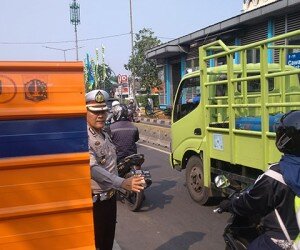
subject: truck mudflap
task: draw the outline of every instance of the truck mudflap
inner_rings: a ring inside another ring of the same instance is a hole
[[[180,162],[177,161],[178,162],[177,164],[173,162],[177,162],[175,161],[177,160],[174,160],[172,152],[171,154],[170,152],[169,161],[172,168],[177,170],[178,171],[182,171],[181,165]]]

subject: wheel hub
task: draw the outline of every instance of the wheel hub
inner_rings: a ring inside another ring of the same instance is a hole
[[[190,182],[191,186],[196,192],[200,192],[202,188],[202,174],[198,167],[193,167],[190,174]]]

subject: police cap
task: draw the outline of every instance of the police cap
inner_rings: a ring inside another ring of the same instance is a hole
[[[97,89],[99,90],[94,90],[87,93],[86,93],[85,97],[86,101],[86,108],[90,111],[104,111],[108,110],[106,103],[106,101],[109,97],[108,93],[106,91]]]

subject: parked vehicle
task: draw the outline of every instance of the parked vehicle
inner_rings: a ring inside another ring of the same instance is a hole
[[[147,188],[152,184],[151,176],[149,171],[147,170],[142,170],[142,165],[144,161],[144,155],[142,154],[134,154],[125,158],[118,163],[117,167],[119,176],[123,178],[128,178],[134,175],[139,175],[144,176],[145,180],[144,188],[146,188],[142,191],[138,192],[128,191],[123,189],[119,189],[118,191],[119,197],[121,200],[125,202],[128,207],[128,209],[135,212],[135,211],[139,211],[142,205],[144,198],[144,190]]]
[[[154,104],[153,99],[149,97],[148,99],[147,97],[147,103],[145,107],[145,114],[148,116],[152,116],[154,113]]]
[[[215,176],[223,173],[228,176],[243,188],[252,182],[268,168],[268,164],[279,161],[281,155],[275,147],[275,140],[274,125],[282,114],[294,109],[300,109],[300,90],[299,77],[300,69],[286,64],[289,53],[295,52],[292,45],[286,46],[270,45],[286,39],[290,40],[300,35],[300,30],[244,46],[227,47],[221,40],[202,46],[199,50],[200,70],[185,75],[179,84],[173,105],[171,131],[171,147],[170,162],[172,167],[180,171],[185,168],[187,188],[192,199],[201,204],[205,204],[209,198],[215,195],[212,183]],[[260,63],[247,63],[246,54],[253,50],[260,50]],[[273,54],[276,58],[276,63],[268,63],[268,55]],[[224,65],[218,66],[213,66],[221,58]]]
[[[223,237],[226,244],[226,250],[246,250],[250,243],[256,238],[263,232],[263,228],[260,224],[260,218],[254,215],[250,217],[246,217],[238,216],[237,214],[231,213],[231,215],[224,230]],[[230,183],[226,177],[221,175],[216,177],[215,181],[217,188],[225,188],[229,187]],[[228,197],[228,199],[237,199],[242,193],[247,191],[248,187],[242,190],[235,189]],[[214,210],[215,213],[221,213],[224,211],[219,207]]]

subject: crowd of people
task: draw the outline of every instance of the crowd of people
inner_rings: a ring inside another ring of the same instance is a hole
[[[252,189],[245,193],[237,199],[225,200],[219,204],[223,211],[230,211],[242,216],[247,216],[255,214],[259,214],[263,219],[264,232],[250,244],[249,249],[292,249],[293,242],[299,234],[299,226],[296,219],[300,220],[300,201],[296,199],[300,194],[300,111],[291,111],[282,117],[276,129],[276,146],[283,154],[280,162],[271,166],[269,170],[257,179]],[[129,120],[127,106],[118,102],[112,104],[112,121],[110,125],[110,135],[104,131],[105,124],[107,117],[107,108],[105,100],[109,97],[104,90],[94,90],[86,94],[86,102],[91,175],[95,237],[96,249],[107,250],[112,249],[114,240],[116,221],[116,199],[115,190],[121,187],[139,193],[143,188],[144,177],[136,176],[125,179],[118,176],[116,167],[118,162],[127,156],[137,153],[136,143],[139,139],[139,131]],[[295,198],[298,208],[294,206]]]

